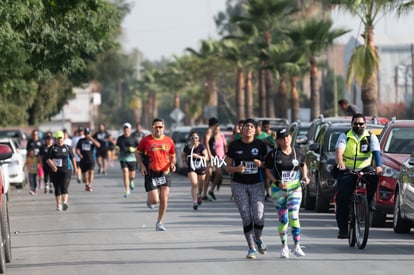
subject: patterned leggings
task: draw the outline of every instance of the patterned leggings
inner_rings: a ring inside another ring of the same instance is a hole
[[[265,192],[264,183],[262,182],[254,184],[241,184],[236,182],[232,182],[231,187],[232,195],[240,214],[242,221],[244,234],[249,247],[250,248],[255,248],[255,241],[260,239],[261,237],[264,225],[264,206]]]
[[[290,222],[291,227],[293,240],[295,244],[298,244],[300,240],[300,232],[299,211],[302,198],[302,191],[300,186],[298,188],[286,191],[278,188],[272,188],[272,195],[273,201],[277,211],[279,219],[278,230],[282,244],[286,244],[288,232],[288,227]]]

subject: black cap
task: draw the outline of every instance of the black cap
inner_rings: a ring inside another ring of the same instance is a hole
[[[219,123],[218,122],[217,118],[213,117],[211,117],[208,122],[208,124],[210,127],[215,125]]]
[[[243,126],[247,124],[248,123],[249,123],[253,124],[256,129],[258,125],[258,124],[256,120],[249,118],[245,120],[243,124]]]
[[[91,130],[90,132],[90,128],[85,128],[84,133],[87,134],[85,135],[90,134]]]
[[[53,134],[51,132],[47,132],[45,136],[46,139],[52,139],[53,138]]]
[[[277,136],[278,140],[279,138],[283,138],[291,134],[290,130],[287,128],[282,128],[278,130],[277,131]]]

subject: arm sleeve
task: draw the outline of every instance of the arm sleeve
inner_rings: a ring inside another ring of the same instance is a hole
[[[378,166],[382,166],[382,161],[380,153],[380,151],[374,151],[372,152],[376,165]]]

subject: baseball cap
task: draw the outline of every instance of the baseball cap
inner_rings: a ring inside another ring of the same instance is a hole
[[[45,136],[46,139],[50,139],[53,138],[53,134],[51,132],[47,132]]]
[[[132,128],[132,127],[130,123],[127,122],[123,124],[123,128]]]
[[[277,131],[277,136],[278,140],[279,138],[283,138],[291,134],[289,129],[287,128],[283,128],[278,130]]]
[[[64,138],[64,134],[63,131],[56,131],[55,134],[55,138],[58,138],[56,139],[60,138]]]
[[[91,130],[90,132],[90,128],[85,128],[84,133],[84,134],[88,135],[86,134],[90,134]]]

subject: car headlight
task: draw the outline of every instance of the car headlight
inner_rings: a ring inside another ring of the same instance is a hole
[[[383,166],[383,176],[386,177],[393,178],[397,179],[400,173],[399,171],[388,166],[384,165]]]

